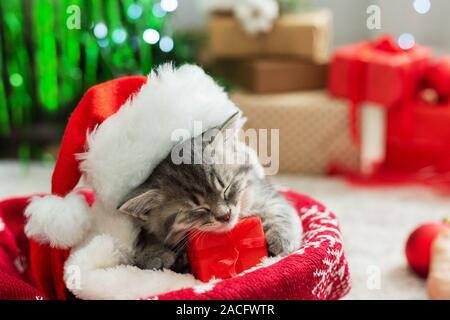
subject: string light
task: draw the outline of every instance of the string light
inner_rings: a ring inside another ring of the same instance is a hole
[[[424,14],[426,13],[430,10],[431,4],[430,0],[415,0],[413,4],[413,6],[417,13]]]
[[[400,48],[406,50],[412,48],[415,44],[415,39],[413,35],[409,33],[404,33],[400,35],[398,39],[398,44]]]
[[[94,35],[97,39],[102,39],[106,37],[108,33],[108,29],[105,23],[100,22],[100,23],[95,24],[93,31]]]
[[[154,29],[148,28],[150,29],[146,29],[143,33],[143,40],[147,43],[151,44],[155,44],[159,41],[160,37],[160,35],[158,31]]]
[[[133,3],[128,7],[127,14],[132,20],[136,20],[140,18],[142,14],[143,10],[141,6],[139,4]]]
[[[112,34],[112,39],[115,43],[120,44],[124,42],[127,38],[127,34],[125,30],[121,28],[117,29],[115,29]]]
[[[159,43],[159,48],[160,46],[161,51],[166,52],[166,53],[172,51],[174,44],[173,39],[168,36],[163,36],[165,37],[162,37]]]
[[[178,6],[178,1],[176,0],[161,0],[160,5],[160,6],[164,11],[168,12],[172,12],[176,10]]]

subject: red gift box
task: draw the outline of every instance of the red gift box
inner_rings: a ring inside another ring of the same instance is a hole
[[[400,49],[390,37],[384,36],[376,40],[354,44],[337,49],[334,54],[330,67],[328,82],[328,89],[332,95],[358,101],[368,101],[376,103],[388,108],[396,105],[406,95],[411,95],[419,85],[419,80],[427,67],[432,53],[429,48],[417,45],[407,50]]]
[[[240,220],[238,223],[231,231],[223,233],[207,233],[190,235],[187,249],[191,270],[195,277],[200,280],[206,282],[213,278],[218,278],[223,279],[232,277],[260,263],[263,258],[268,256],[266,241],[261,221],[258,217],[250,217]]]
[[[388,112],[388,123],[385,168],[390,171],[399,172],[419,172],[425,170],[426,175],[448,173],[450,169],[450,74],[450,57],[446,56],[430,62],[423,76],[422,84],[424,89],[435,93],[429,101],[424,100],[425,96],[417,92],[409,107],[411,118],[411,125],[406,132],[397,125],[403,116],[401,110],[393,109]]]
[[[343,47],[336,50],[329,68],[328,89],[331,95],[349,99],[351,103],[351,116],[352,136],[358,140],[357,117],[357,112],[356,108],[358,104],[365,101],[375,103],[387,109],[399,106],[402,111],[401,126],[409,125],[411,120],[408,108],[415,93],[420,84],[421,79],[431,58],[432,53],[429,48],[416,45],[407,50],[400,49],[389,36],[384,36],[374,41],[363,42]]]
[[[446,172],[450,171],[450,103],[430,104],[419,100],[411,104],[412,126],[406,135],[398,125],[399,118],[401,118],[400,110],[395,109],[391,110],[388,114],[387,149],[384,167],[388,170],[398,172],[416,172],[419,170],[427,168],[437,172]]]

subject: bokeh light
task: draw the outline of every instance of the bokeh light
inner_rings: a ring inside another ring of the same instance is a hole
[[[143,33],[143,40],[147,43],[151,44],[155,44],[159,41],[160,37],[160,35],[158,31],[154,29],[148,28],[150,29],[146,29]]]
[[[23,83],[23,78],[20,74],[16,73],[12,73],[14,74],[11,74],[9,79],[11,86],[16,87],[18,87],[22,85]]]
[[[166,53],[172,51],[172,50],[174,46],[174,42],[172,38],[168,36],[163,36],[165,37],[162,37],[159,43],[159,48],[160,46],[161,51],[166,52]]]
[[[430,0],[415,0],[413,4],[414,8],[418,13],[423,14],[427,13],[430,10],[431,4]]]
[[[152,12],[155,17],[156,17],[160,18],[165,16],[166,15],[166,11],[161,8],[160,3],[156,3],[153,5]]]
[[[404,33],[400,35],[398,39],[398,44],[400,48],[406,50],[412,48],[415,44],[415,39],[413,35],[409,33]]]
[[[108,29],[105,23],[100,22],[100,23],[95,24],[93,31],[95,37],[99,39],[102,39],[106,37],[108,33]]]
[[[104,48],[108,47],[109,45],[109,41],[106,37],[105,39],[100,39],[97,41],[99,46],[99,47]]]
[[[161,0],[160,5],[163,10],[167,12],[172,12],[176,10],[178,6],[178,1],[176,0]]]
[[[143,10],[141,6],[141,5],[134,3],[128,7],[127,13],[128,17],[134,20],[136,20],[140,18],[142,14]]]
[[[117,28],[119,29],[115,29],[112,34],[112,39],[115,43],[120,44],[124,42],[127,38],[127,34],[125,30],[121,28]]]

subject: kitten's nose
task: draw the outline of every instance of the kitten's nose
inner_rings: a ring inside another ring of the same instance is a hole
[[[227,213],[220,216],[217,216],[216,218],[217,220],[222,222],[226,222],[230,221],[231,215],[231,211],[228,211]]]

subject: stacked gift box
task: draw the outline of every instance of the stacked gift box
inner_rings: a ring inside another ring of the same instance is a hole
[[[325,85],[327,64],[329,54],[330,32],[332,16],[328,10],[315,10],[306,12],[282,14],[274,23],[270,31],[254,35],[247,34],[239,23],[232,15],[216,14],[211,16],[208,23],[209,45],[209,53],[213,58],[216,71],[235,84],[254,92],[278,92],[321,88]]]
[[[278,171],[284,173],[326,173],[333,166],[353,169],[358,167],[358,150],[351,140],[348,111],[345,100],[330,99],[324,89],[326,84],[331,37],[331,28],[332,16],[330,10],[319,9],[293,13],[282,13],[274,23],[270,31],[256,35],[249,35],[232,15],[217,14],[210,17],[208,25],[209,41],[209,54],[213,61],[213,70],[231,83],[233,87],[231,98],[243,111],[248,120],[245,128],[279,130],[279,143],[278,147],[279,165]]]
[[[356,173],[368,177],[381,172],[426,172],[450,172],[450,58],[434,59],[431,49],[417,44],[409,48],[400,48],[390,36],[382,36],[377,39],[347,45],[337,49],[329,56],[332,17],[328,10],[316,10],[292,14],[282,14],[275,22],[272,29],[264,34],[248,35],[231,15],[212,15],[209,22],[209,50],[214,62],[214,69],[235,86],[230,96],[248,118],[247,127],[259,129],[279,129],[279,172],[300,173],[322,173],[333,172]]]
[[[322,90],[316,91],[300,91],[270,94],[261,94],[238,91],[231,94],[231,99],[241,108],[248,119],[246,124],[247,128],[264,129],[270,130],[279,129],[279,171],[283,173],[300,173],[321,174],[329,172],[334,167],[344,168],[350,170],[358,167],[358,150],[350,138],[348,109],[345,101],[329,98]]]
[[[359,149],[362,166],[362,175],[383,179],[402,176],[409,180],[421,181],[448,186],[450,182],[447,177],[450,170],[450,57],[434,59],[431,49],[417,44],[408,49],[402,49],[387,35],[374,40],[350,45],[336,50],[331,61],[328,83],[330,96],[347,99],[352,137]]]

